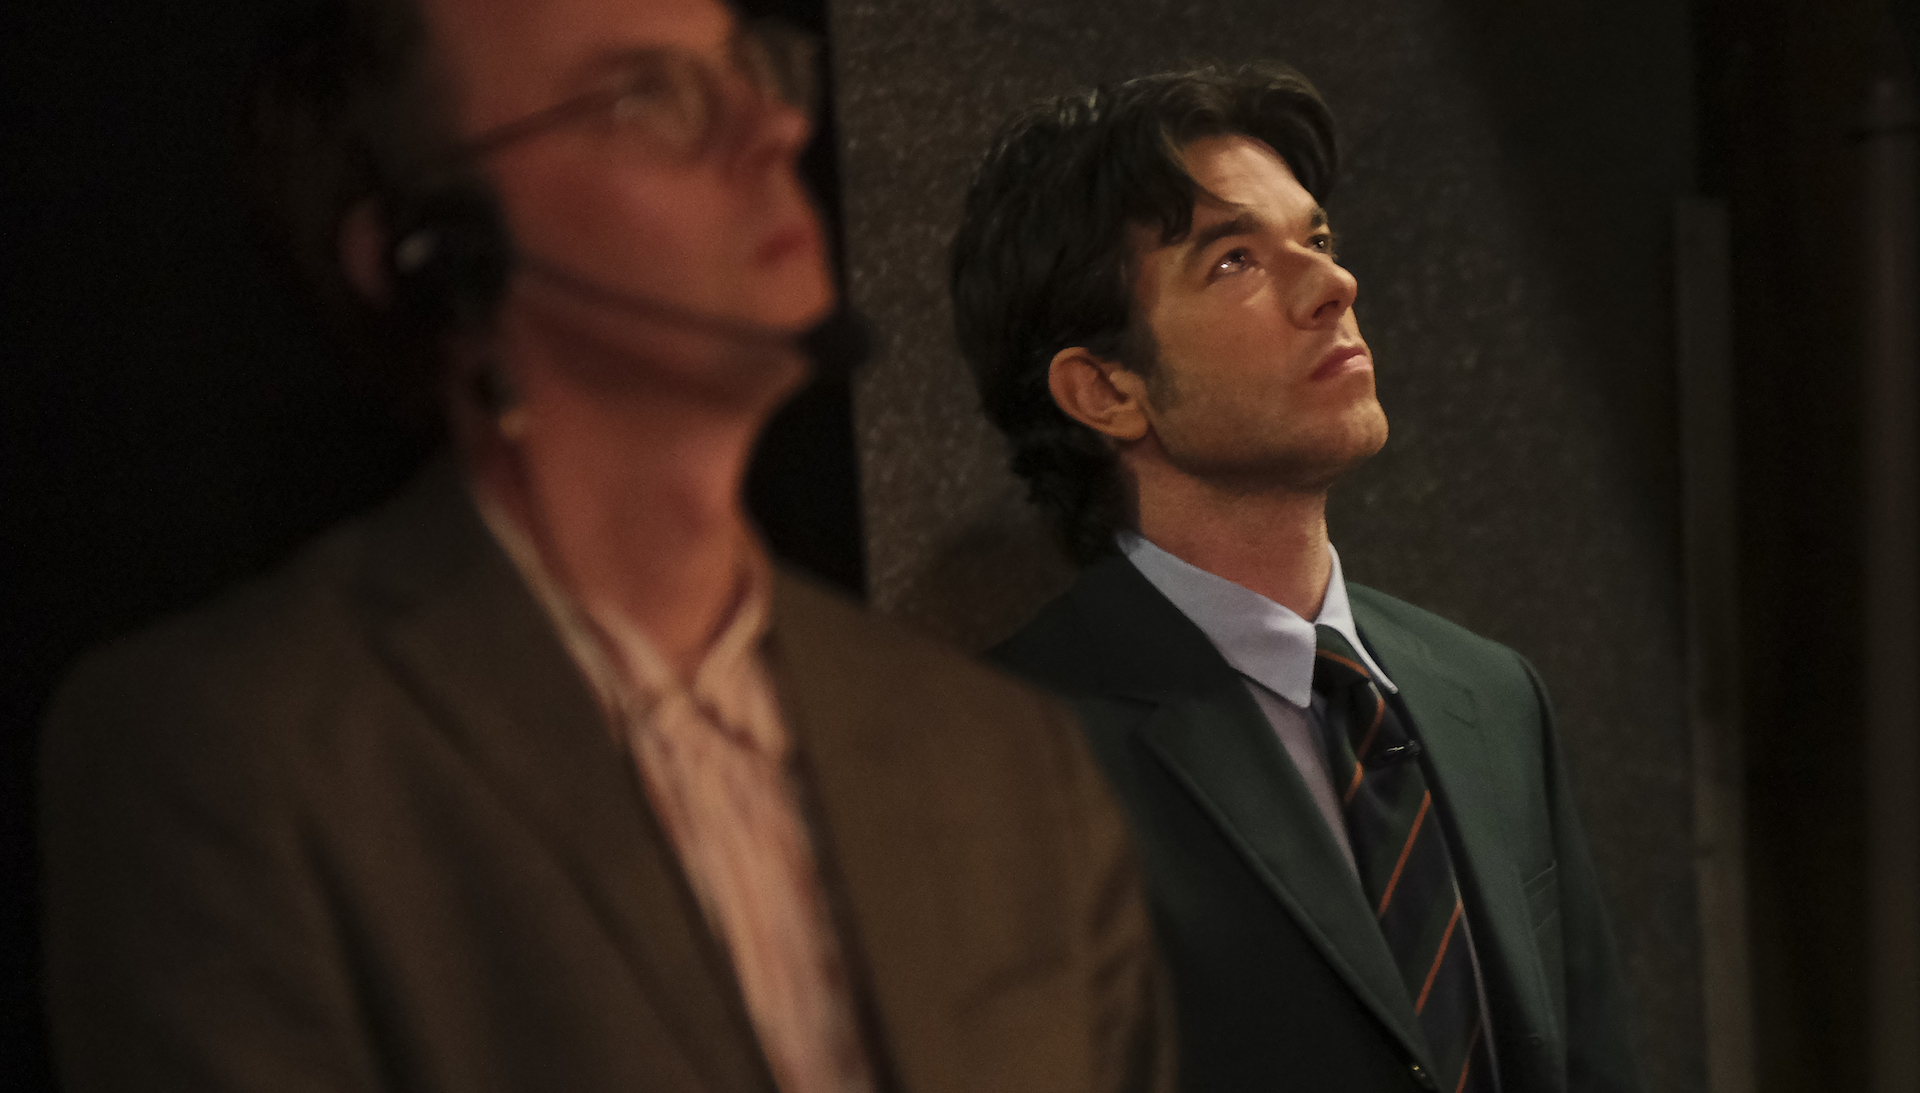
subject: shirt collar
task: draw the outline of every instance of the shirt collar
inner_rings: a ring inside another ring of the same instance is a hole
[[[1232,668],[1301,708],[1309,706],[1316,647],[1316,625],[1330,625],[1358,651],[1375,680],[1391,694],[1398,690],[1373,659],[1357,633],[1337,551],[1328,545],[1331,569],[1319,616],[1311,623],[1289,609],[1248,588],[1197,567],[1160,548],[1133,531],[1125,530],[1115,536],[1121,552],[1157,590],[1198,626]]]
[[[770,628],[771,566],[761,550],[748,550],[744,563],[739,597],[733,612],[689,680],[680,680],[644,630],[608,604],[584,604],[552,574],[535,542],[492,493],[471,479],[468,485],[482,519],[553,622],[564,646],[588,679],[610,717],[635,717],[665,701],[691,701],[715,704],[730,712],[748,674],[761,671],[760,653]],[[785,747],[776,723],[765,718],[740,716],[761,748],[775,752]]]

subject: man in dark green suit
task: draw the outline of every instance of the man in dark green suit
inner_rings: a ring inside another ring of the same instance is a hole
[[[974,180],[952,258],[956,327],[989,416],[1011,441],[1012,462],[1084,568],[1077,582],[996,652],[1006,664],[1074,699],[1140,842],[1181,1016],[1183,1086],[1190,1090],[1626,1091],[1639,1089],[1623,986],[1543,685],[1520,655],[1412,606],[1344,580],[1324,522],[1329,486],[1385,443],[1386,423],[1353,307],[1358,285],[1337,260],[1322,199],[1336,170],[1332,119],[1309,83],[1287,68],[1258,66],[1155,76],[1037,104],[1004,127]]]

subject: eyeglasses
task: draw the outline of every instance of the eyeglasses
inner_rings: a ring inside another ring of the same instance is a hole
[[[491,129],[462,145],[468,155],[481,156],[562,126],[589,123],[604,125],[610,133],[631,135],[656,154],[680,161],[697,160],[743,120],[749,101],[767,99],[783,102],[813,116],[818,94],[818,39],[784,21],[770,18],[744,22],[729,41],[724,62],[674,49],[650,49],[634,53],[604,86]]]

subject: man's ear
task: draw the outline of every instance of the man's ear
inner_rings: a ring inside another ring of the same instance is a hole
[[[1128,442],[1139,440],[1147,434],[1150,424],[1145,405],[1146,386],[1143,378],[1115,362],[1102,359],[1082,346],[1060,350],[1052,359],[1049,369],[1049,388],[1055,402],[1066,415],[1115,441]]]
[[[388,252],[392,244],[377,198],[367,197],[350,206],[340,219],[337,240],[337,257],[348,284],[367,302],[380,308],[391,303],[393,289]]]

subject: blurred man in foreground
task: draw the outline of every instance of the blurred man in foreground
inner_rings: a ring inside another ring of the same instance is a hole
[[[1093,743],[1139,834],[1181,1014],[1182,1085],[1189,1090],[1620,1092],[1637,1089],[1622,985],[1542,684],[1517,653],[1343,577],[1324,519],[1329,487],[1386,441],[1371,357],[1353,311],[1357,283],[1337,260],[1324,198],[1336,170],[1332,119],[1314,89],[1290,69],[1170,73],[1036,105],[1004,128],[973,183],[953,256],[957,331],[991,417],[1010,439],[1018,471],[1084,567],[1075,584],[997,651],[1008,665],[1078,700]]]
[[[809,131],[802,42],[702,0],[351,0],[334,4],[265,70],[252,129],[258,174],[295,259],[333,318],[394,370],[410,368],[446,410],[454,450],[384,509],[334,530],[276,574],[88,658],[63,687],[46,729],[43,778],[49,1000],[58,1062],[67,1090],[757,1090],[787,1092],[1165,1090],[1172,1066],[1149,930],[1121,822],[1069,717],[1048,700],[882,623],[769,563],[742,510],[740,483],[758,429],[807,372],[796,338],[833,307],[820,228],[794,170]]]

